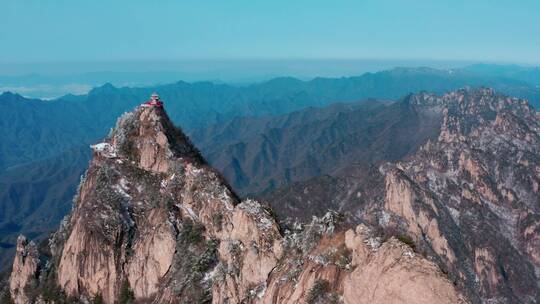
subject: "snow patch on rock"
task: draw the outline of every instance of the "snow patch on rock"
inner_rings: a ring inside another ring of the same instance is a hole
[[[107,158],[116,158],[117,154],[115,148],[111,144],[103,142],[104,143],[100,143],[93,145],[89,146],[93,149],[93,151]]]

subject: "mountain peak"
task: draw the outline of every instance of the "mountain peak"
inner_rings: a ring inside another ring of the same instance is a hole
[[[92,146],[94,155],[76,196],[74,209],[51,242],[58,249],[52,250],[56,263],[51,265],[58,274],[58,284],[68,295],[88,299],[98,295],[107,303],[116,303],[123,284],[128,284],[136,299],[155,298],[156,303],[168,303],[179,296],[195,303],[202,302],[207,295],[208,284],[197,279],[181,284],[175,281],[178,276],[203,274],[216,265],[216,245],[213,240],[225,232],[223,226],[232,221],[232,212],[238,203],[236,196],[217,172],[205,164],[194,146],[179,128],[174,127],[163,107],[153,106],[140,106],[118,118],[117,125],[103,142]],[[198,270],[193,274],[195,265]]]
[[[10,91],[5,91],[0,94],[0,100],[3,101],[11,102],[14,101],[21,101],[26,100],[23,96],[17,93],[14,93]]]
[[[98,155],[107,158],[113,158],[126,159],[131,161],[137,163],[140,168],[151,171],[160,172],[165,172],[172,167],[172,163],[178,159],[200,163],[204,163],[199,152],[193,145],[187,136],[179,128],[175,127],[163,107],[151,106],[140,106],[131,112],[123,114],[118,120],[115,128],[111,130],[109,135],[105,142],[91,146]]]
[[[94,88],[90,90],[89,95],[97,94],[102,93],[108,93],[113,92],[118,89],[113,85],[110,83],[106,83],[102,85]]]
[[[435,106],[433,105],[443,106],[450,111],[456,111],[463,115],[473,115],[482,112],[497,112],[507,110],[518,112],[522,115],[529,115],[535,111],[529,104],[527,100],[513,97],[509,97],[496,91],[491,88],[485,87],[472,88],[467,86],[441,95],[429,92],[421,92],[409,95],[404,99],[415,105],[424,106]]]

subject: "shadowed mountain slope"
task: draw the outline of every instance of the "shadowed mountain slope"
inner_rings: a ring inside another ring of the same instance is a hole
[[[241,194],[264,192],[289,183],[300,181],[325,174],[331,174],[353,166],[364,169],[384,161],[391,161],[400,159],[412,152],[429,139],[437,136],[441,117],[440,111],[412,104],[406,99],[395,103],[381,102],[372,100],[353,104],[336,105],[322,109],[309,109],[283,116],[273,117],[266,119],[236,119],[225,125],[215,126],[192,134],[193,140],[199,144],[204,154],[213,166],[219,168]]]
[[[479,76],[461,70],[450,71],[425,68],[398,68],[393,70],[366,74],[357,77],[335,78],[318,78],[308,81],[302,81],[292,78],[278,78],[265,82],[242,87],[207,82],[189,83],[183,82],[146,88],[116,88],[109,84],[97,88],[82,96],[67,96],[51,101],[28,100],[10,93],[0,95],[0,121],[3,131],[0,135],[0,170],[16,165],[53,156],[68,148],[93,142],[104,136],[113,125],[116,117],[135,106],[154,91],[158,92],[166,102],[172,119],[187,130],[229,121],[236,117],[256,117],[285,114],[311,106],[321,107],[337,102],[350,102],[367,98],[388,99],[397,99],[409,93],[423,90],[440,93],[466,86],[489,86],[510,95],[529,99],[533,105],[540,101],[540,89],[523,81],[499,77]]]
[[[67,212],[71,209],[73,196],[75,195],[76,187],[89,161],[90,155],[88,146],[70,150],[57,156],[34,163],[13,168],[0,175],[0,244],[0,268],[6,267],[11,261],[11,257],[14,252],[17,236],[22,233],[38,242],[51,233],[58,225]]]

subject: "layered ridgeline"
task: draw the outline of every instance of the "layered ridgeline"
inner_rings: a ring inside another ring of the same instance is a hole
[[[457,89],[464,86],[488,86],[510,95],[529,99],[533,105],[540,105],[540,90],[535,81],[527,82],[507,74],[473,73],[467,70],[441,70],[426,68],[397,68],[391,70],[365,74],[357,77],[327,78],[318,78],[308,81],[285,77],[245,86],[237,86],[207,82],[188,83],[181,81],[176,83],[145,88],[115,87],[109,84],[93,89],[87,95],[75,96],[70,95],[48,101],[24,98],[16,94],[7,93],[0,95],[0,127],[5,131],[0,134],[0,172],[10,167],[54,156],[68,149],[95,141],[103,137],[120,114],[132,108],[155,90],[168,102],[168,110],[172,120],[183,126],[187,131],[225,122],[237,117],[258,117],[285,114],[311,106],[322,107],[338,102],[350,102],[368,98],[389,99],[395,100],[411,92],[425,91],[441,93]]]
[[[440,96],[426,93],[411,95],[407,101],[413,106],[431,110],[440,120],[439,135],[421,146],[419,150],[401,161],[381,165],[361,174],[351,174],[346,170],[333,177],[327,176],[288,186],[267,195],[266,199],[275,207],[281,217],[291,216],[305,219],[305,210],[320,213],[327,207],[348,215],[353,222],[363,221],[379,227],[386,233],[402,235],[420,252],[439,264],[473,303],[536,303],[540,296],[540,169],[540,116],[523,100],[498,94],[489,89],[465,89]]]
[[[315,219],[307,226],[281,231],[269,210],[252,200],[239,201],[219,173],[207,165],[185,135],[173,125],[161,107],[139,107],[134,111],[124,115],[105,142],[93,146],[94,154],[89,168],[79,188],[73,209],[46,246],[38,250],[35,244],[20,236],[9,286],[10,294],[15,303],[86,301],[109,303],[128,303],[134,300],[143,303],[365,303],[459,303],[465,301],[452,283],[436,264],[416,253],[407,245],[393,237],[380,239],[375,229],[363,224],[350,229],[340,226],[340,216],[334,213]]]
[[[414,152],[429,139],[437,137],[442,117],[440,111],[428,106],[410,103],[410,95],[395,102],[368,99],[354,103],[341,103],[323,108],[311,108],[285,115],[261,118],[237,118],[226,124],[218,125],[192,132],[191,136],[201,149],[210,163],[222,172],[241,195],[266,193],[288,184],[324,175],[334,176],[342,171],[361,173],[385,161],[397,161]]]
[[[534,71],[514,73],[496,73],[490,68],[471,69],[443,70],[424,68],[399,68],[355,77],[333,78],[317,78],[306,82],[291,78],[280,78],[245,86],[236,86],[206,82],[192,83],[180,82],[148,88],[117,88],[107,84],[81,96],[68,96],[48,101],[27,99],[15,94],[7,93],[0,95],[0,216],[0,271],[5,269],[12,259],[18,234],[23,233],[33,239],[46,237],[57,225],[69,209],[80,175],[87,167],[90,154],[87,147],[105,136],[119,115],[135,106],[153,91],[158,91],[167,102],[169,115],[174,122],[183,126],[211,164],[223,173],[240,195],[264,191],[324,174],[335,176],[334,171],[352,164],[377,165],[379,161],[395,161],[415,151],[428,134],[423,131],[438,131],[438,127],[428,128],[413,125],[419,121],[414,108],[399,103],[390,107],[374,106],[369,108],[345,105],[334,106],[335,102],[352,102],[371,97],[396,100],[411,92],[426,91],[442,93],[468,85],[472,86],[487,85],[507,94],[528,99],[534,105],[540,105],[540,90],[534,81]],[[242,133],[239,125],[255,132]],[[395,138],[402,139],[397,149]],[[327,107],[322,109],[305,109],[308,107]]]

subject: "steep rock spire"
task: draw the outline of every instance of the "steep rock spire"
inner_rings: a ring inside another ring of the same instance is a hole
[[[23,236],[19,236],[17,240],[16,253],[12,269],[9,286],[13,301],[17,304],[25,304],[31,302],[27,294],[27,290],[37,287],[38,271],[40,263],[37,247],[33,242],[29,241]]]

